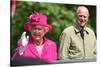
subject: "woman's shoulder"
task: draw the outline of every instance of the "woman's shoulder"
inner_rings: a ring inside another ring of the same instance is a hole
[[[46,43],[49,45],[56,45],[56,41],[55,43],[54,41],[47,38],[46,39]]]

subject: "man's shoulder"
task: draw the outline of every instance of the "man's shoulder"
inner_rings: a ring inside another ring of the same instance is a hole
[[[65,28],[63,32],[72,32],[73,29],[74,31],[74,26],[70,26],[66,28]]]
[[[94,33],[94,32],[91,28],[87,27],[86,26],[86,31],[88,31],[90,33]]]

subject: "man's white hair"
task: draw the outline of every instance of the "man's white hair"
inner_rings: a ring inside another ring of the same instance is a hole
[[[84,6],[78,6],[76,13],[77,14],[82,10],[86,11],[88,16],[89,16],[89,10]]]

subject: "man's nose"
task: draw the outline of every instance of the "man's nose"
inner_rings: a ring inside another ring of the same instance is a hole
[[[83,15],[81,18],[83,21],[85,19]]]

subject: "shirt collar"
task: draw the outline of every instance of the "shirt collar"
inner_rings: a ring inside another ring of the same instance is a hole
[[[74,24],[74,29],[76,34],[80,32],[81,28],[78,24]],[[85,31],[88,35],[89,33],[87,29],[85,25],[84,29],[84,33]]]

